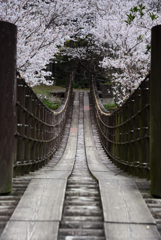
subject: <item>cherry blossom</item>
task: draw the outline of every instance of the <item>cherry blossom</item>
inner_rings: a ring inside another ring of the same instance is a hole
[[[102,62],[101,61],[101,66],[106,69],[107,68],[115,69],[112,78],[113,88],[117,96],[117,103],[121,104],[123,100],[129,96],[130,92],[137,88],[139,84],[145,77],[148,73],[150,69],[150,52],[149,50],[151,42],[151,28],[156,25],[161,23],[161,5],[160,1],[156,0],[150,1],[136,1],[138,0],[122,1],[117,0],[113,1],[103,0],[97,2],[97,8],[98,10],[96,23],[92,33],[96,38],[102,46],[107,53]],[[130,24],[127,24],[127,17],[131,12],[131,16],[135,15],[135,17]],[[142,5],[143,11],[142,9],[143,15],[140,10],[135,13],[129,10],[137,6],[140,9]],[[108,44],[108,48],[104,47],[107,42]]]
[[[47,1],[39,0],[32,0],[28,1],[20,0],[0,0],[0,20],[10,22],[16,24],[18,29],[17,60],[17,68],[20,73],[26,80],[30,85],[34,85],[40,82],[46,82],[45,76],[50,75],[50,72],[43,71],[49,63],[53,57],[55,53],[57,53],[66,40],[67,39],[78,31],[78,28],[84,28],[84,20],[89,13],[90,15],[90,9],[88,5],[88,1],[70,0],[45,0]]]
[[[88,59],[87,51],[89,47],[65,48],[64,44],[67,40],[71,40],[77,41],[77,37],[85,38],[93,43],[90,47],[90,51],[102,55],[102,60],[99,65],[105,70],[112,69],[112,74],[110,78],[116,98],[117,103],[121,104],[146,76],[150,69],[150,56],[151,34],[151,28],[156,25],[161,23],[161,5],[160,0],[121,0],[60,0],[4,0],[0,0],[0,20],[10,22],[16,24],[18,29],[17,58],[17,68],[20,73],[31,86],[42,82],[48,84],[51,82],[46,81],[46,75],[51,76],[50,72],[44,71],[49,63],[53,60],[55,55],[64,49],[66,54],[72,59]]]

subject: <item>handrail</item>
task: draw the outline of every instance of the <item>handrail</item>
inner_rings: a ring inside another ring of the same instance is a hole
[[[131,95],[121,107],[111,113],[106,111],[100,102],[100,101],[96,86],[96,74],[92,72],[91,77],[91,99],[98,129],[102,145],[110,158],[118,167],[124,170],[130,174],[145,178],[150,178],[149,146],[149,84],[150,74],[145,79],[139,86]]]
[[[73,76],[71,72],[68,76],[68,82],[66,91],[64,104],[62,105],[60,110],[56,111],[52,111],[46,106],[44,104],[27,84],[24,79],[17,78],[17,99],[16,106],[17,116],[17,120],[15,136],[15,144],[16,148],[14,164],[14,176],[19,175],[33,171],[38,168],[47,163],[56,150],[59,144],[62,137],[62,134],[66,120],[71,101],[72,95],[72,82]]]
[[[17,69],[16,65],[17,51],[17,29],[16,25],[6,22],[0,21],[0,81],[0,127],[0,142],[1,146],[0,157],[0,194],[8,193],[12,191],[12,180],[13,176],[21,175],[37,169],[49,161],[56,150],[61,140],[66,119],[68,114],[72,97],[72,88],[73,74],[69,72],[68,76],[67,87],[65,95],[65,99],[61,105],[55,112],[46,107],[27,84],[24,79],[17,78],[16,73]]]

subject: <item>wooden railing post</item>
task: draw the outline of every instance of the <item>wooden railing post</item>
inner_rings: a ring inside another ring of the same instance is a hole
[[[16,26],[10,23],[6,22],[0,21],[0,194],[7,193],[12,190],[12,176],[13,172],[14,152],[14,137],[15,129],[16,111],[15,107],[16,97],[16,48],[17,34],[17,30]]]
[[[151,44],[152,42],[151,57],[151,66],[150,87],[150,151],[151,183],[151,194],[156,196],[160,196],[161,198],[161,25],[159,25],[152,28],[152,39]]]

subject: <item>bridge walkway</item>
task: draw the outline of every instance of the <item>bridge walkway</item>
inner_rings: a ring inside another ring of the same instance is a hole
[[[141,239],[148,240],[161,239],[158,230],[157,232],[156,224],[143,199],[136,186],[134,179],[125,175],[115,171],[110,162],[106,156],[106,167],[101,161],[96,149],[92,133],[92,129],[90,117],[90,108],[88,94],[86,91],[84,94],[76,92],[74,100],[72,123],[71,122],[70,132],[66,148],[62,157],[56,165],[51,163],[50,165],[43,168],[39,171],[33,173],[26,177],[31,179],[28,187],[2,233],[0,240],[50,240],[57,239],[76,240],[87,239],[132,240]],[[82,96],[84,99],[84,106],[82,106],[83,102]],[[107,164],[108,160],[109,162],[109,168]]]

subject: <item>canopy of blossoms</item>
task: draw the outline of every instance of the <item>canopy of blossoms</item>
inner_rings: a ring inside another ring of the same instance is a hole
[[[78,28],[85,28],[86,23],[85,22],[86,18],[90,13],[91,9],[88,5],[88,1],[80,0],[60,0],[62,1],[54,0],[31,0],[27,1],[21,0],[0,0],[0,20],[10,22],[16,24],[18,29],[17,60],[17,68],[22,76],[25,77],[26,81],[32,85],[37,84],[41,82],[47,83],[44,76],[51,74],[43,70],[53,57],[54,54],[57,53],[66,40],[68,39],[80,29]]]
[[[150,56],[151,34],[151,28],[156,25],[161,24],[161,1],[155,0],[148,1],[144,0],[140,1],[136,0],[129,0],[121,1],[117,0],[113,1],[103,0],[101,1],[97,1],[97,8],[98,10],[96,16],[97,18],[95,26],[92,30],[93,34],[99,43],[104,49],[107,54],[104,58],[102,62],[100,63],[103,68],[110,68],[119,70],[114,72],[112,77],[113,87],[117,96],[117,104],[121,103],[124,99],[128,97],[129,93],[133,91],[145,77],[149,73],[150,67]],[[107,42],[109,48],[105,47]]]
[[[154,25],[161,24],[161,4],[160,0],[121,0],[60,0],[30,0],[26,1],[22,0],[0,0],[0,20],[10,22],[16,24],[18,28],[18,41],[17,50],[18,54],[17,61],[17,67],[21,75],[25,77],[26,81],[32,85],[42,82],[47,83],[45,76],[50,74],[50,72],[43,71],[48,63],[53,59],[54,54],[58,53],[64,46],[64,42],[72,38],[78,34],[84,36],[90,36],[94,44],[97,48],[91,46],[92,51],[101,49],[100,54],[104,53],[100,66],[105,69],[113,69],[111,80],[115,94],[117,95],[117,103],[120,104],[128,96],[129,92],[133,91],[144,78],[149,71],[150,67],[150,61],[151,29]],[[86,48],[66,49],[66,54],[69,54],[71,58],[86,58]]]

